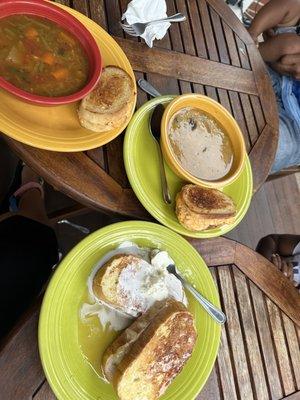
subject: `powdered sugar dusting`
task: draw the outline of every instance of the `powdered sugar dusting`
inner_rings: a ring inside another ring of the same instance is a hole
[[[174,263],[167,252],[156,249],[142,248],[132,242],[127,241],[122,243],[114,250],[106,254],[97,264],[88,279],[87,284],[91,301],[94,304],[84,304],[81,309],[81,318],[85,319],[93,315],[97,315],[102,326],[107,326],[115,330],[119,330],[123,329],[131,323],[133,318],[146,311],[157,301],[160,301],[171,297],[187,305],[187,299],[181,283],[174,275],[168,273],[167,266]],[[118,254],[131,254],[140,257],[138,261],[133,262],[123,269],[119,277],[117,290],[119,295],[122,300],[124,312],[115,309],[101,301],[93,294],[93,280],[98,270],[111,258]]]

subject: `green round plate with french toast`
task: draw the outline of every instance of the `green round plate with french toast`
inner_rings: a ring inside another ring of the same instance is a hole
[[[217,237],[226,234],[237,226],[241,221],[245,215],[249,207],[251,201],[253,189],[252,171],[248,155],[246,158],[245,164],[240,174],[235,181],[219,190],[230,196],[236,205],[236,214],[234,223],[224,225],[217,228],[212,228],[201,231],[193,231],[187,229],[179,223],[175,211],[175,201],[176,195],[186,183],[173,172],[165,161],[165,166],[166,176],[172,201],[171,205],[165,203],[162,195],[157,145],[150,132],[149,127],[149,119],[153,110],[159,103],[166,104],[173,100],[175,96],[162,96],[151,100],[146,103],[136,112],[127,128],[124,143],[124,159],[126,172],[132,188],[140,201],[150,214],[158,221],[169,228],[185,236],[200,238],[208,238]]]
[[[108,328],[102,328],[96,316],[83,321],[80,315],[81,308],[88,298],[87,280],[94,268],[103,257],[123,242],[129,240],[142,247],[154,248],[167,251],[175,263],[177,269],[197,290],[218,307],[220,306],[217,288],[207,266],[197,251],[182,237],[165,227],[150,222],[128,221],[107,226],[91,234],[82,241],[62,260],[50,282],[44,298],[39,321],[39,350],[46,377],[58,400],[118,400],[114,387],[103,379],[101,368],[101,359],[104,352],[119,334]],[[162,400],[191,400],[195,398],[204,385],[212,370],[219,348],[221,329],[187,291],[188,309],[193,315],[198,336],[193,353],[183,369],[160,398]]]

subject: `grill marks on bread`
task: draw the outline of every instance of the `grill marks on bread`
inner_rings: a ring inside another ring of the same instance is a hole
[[[193,231],[200,231],[215,227],[233,223],[236,215],[236,207],[232,199],[224,193],[216,189],[209,189],[190,184],[191,185],[185,185],[177,195],[176,200],[176,214],[179,221],[186,228]]]
[[[78,110],[79,120],[82,126],[88,129],[98,132],[106,132],[120,127],[127,121],[132,111],[136,93],[134,83],[132,79],[127,72],[120,68],[115,66],[108,66],[103,69],[100,80],[94,90],[83,99]]]

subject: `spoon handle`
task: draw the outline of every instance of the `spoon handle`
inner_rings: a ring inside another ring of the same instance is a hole
[[[144,79],[139,79],[137,83],[138,83],[139,87],[145,92],[149,94],[149,95],[153,97],[157,97],[161,96],[161,92],[160,94],[149,82]]]
[[[195,288],[185,281],[183,283],[186,288],[190,291],[203,307],[212,318],[217,322],[222,325],[226,322],[226,318],[225,314],[205,298],[198,292]]]
[[[157,142],[158,153],[159,159],[159,163],[161,180],[161,184],[162,188],[163,196],[165,203],[170,204],[172,203],[172,201],[168,187],[165,170],[162,152],[161,148],[160,143]]]

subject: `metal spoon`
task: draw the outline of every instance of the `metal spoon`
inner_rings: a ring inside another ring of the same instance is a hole
[[[87,228],[77,224],[71,222],[66,219],[62,219],[62,220],[57,221],[57,224],[65,224],[70,226],[80,231],[85,234],[89,234],[90,232],[91,231]]]
[[[159,159],[159,163],[161,179],[162,192],[165,203],[170,204],[172,203],[172,200],[170,194],[166,177],[162,152],[160,144],[161,120],[164,112],[164,107],[162,104],[158,104],[154,109],[152,114],[149,120],[149,129],[151,133],[157,144],[157,147]]]
[[[177,273],[176,268],[174,264],[170,264],[167,268],[168,272],[176,276],[177,279],[179,279],[184,287],[189,290],[202,306],[211,317],[218,323],[222,325],[226,322],[226,318],[225,314],[205,298],[191,285],[183,278]]]
[[[161,96],[162,94],[155,89],[149,82],[144,79],[140,78],[137,82],[139,86],[143,91],[147,93],[151,96],[155,98]]]

